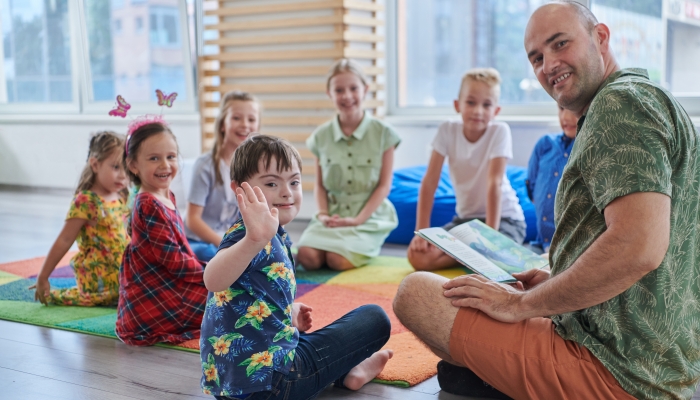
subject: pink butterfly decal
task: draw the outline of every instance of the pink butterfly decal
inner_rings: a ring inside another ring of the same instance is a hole
[[[123,97],[119,94],[116,99],[117,103],[117,108],[111,110],[109,113],[110,116],[118,116],[124,118],[126,117],[127,113],[127,112],[131,107],[131,105],[125,101]]]
[[[165,95],[160,89],[156,89],[156,93],[158,98],[158,105],[163,106],[172,107],[172,104],[174,100],[175,100],[177,96],[177,92],[174,92],[168,95]]]

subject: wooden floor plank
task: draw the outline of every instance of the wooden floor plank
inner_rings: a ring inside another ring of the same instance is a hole
[[[192,368],[188,365],[192,363],[199,363],[199,354],[177,350],[158,347],[140,347],[128,346],[118,340],[56,329],[43,328],[39,329],[30,325],[5,321],[0,320],[0,340],[4,340],[46,348],[47,352],[58,351],[66,352],[86,356],[97,356],[107,358],[128,359],[133,364],[168,366],[168,371],[172,374],[184,376],[191,376]]]
[[[90,388],[53,379],[49,379],[35,375],[6,368],[0,367],[0,398],[5,399],[45,399],[68,400],[92,400],[97,399],[120,400],[130,400],[137,399],[137,397],[117,395],[108,391]]]
[[[95,390],[104,390],[110,395],[102,394],[99,398],[119,399],[129,396],[133,398],[210,398],[199,393],[199,358],[197,354],[156,347],[132,347],[112,339],[0,320],[0,368],[9,369],[45,381],[57,382],[57,387],[62,387],[66,384],[70,384],[70,394],[81,393],[77,398],[97,398],[89,395]],[[437,399],[436,395],[377,384],[370,384],[358,392],[329,388],[317,398],[322,399],[348,398],[353,400],[401,398],[407,400],[420,400]],[[179,382],[176,389],[169,382]],[[190,390],[177,390],[185,387]]]
[[[199,380],[201,376],[199,356],[193,353],[190,361],[184,364],[190,371],[189,376],[175,374],[155,359],[147,362],[135,362],[129,357],[122,357],[110,352],[91,347],[86,341],[84,344],[91,355],[79,354],[58,350],[48,351],[43,347],[2,339],[0,343],[1,348],[0,368],[3,368],[78,385],[97,390],[104,390],[122,396],[149,399],[165,399],[212,398],[203,394],[199,388]],[[165,352],[173,352],[168,349],[159,349]]]

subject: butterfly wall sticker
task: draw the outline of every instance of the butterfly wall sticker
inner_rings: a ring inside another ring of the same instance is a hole
[[[118,95],[116,99],[117,103],[117,107],[116,108],[109,111],[109,115],[112,116],[118,116],[124,118],[126,117],[127,113],[127,112],[131,107],[132,106],[128,103],[126,101],[121,95]]]
[[[172,107],[172,105],[177,96],[177,92],[173,92],[173,93],[167,95],[163,93],[160,89],[156,89],[156,92],[158,100],[158,105],[163,106]]]

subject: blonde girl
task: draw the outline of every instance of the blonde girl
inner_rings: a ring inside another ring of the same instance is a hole
[[[50,250],[42,266],[36,282],[30,289],[36,289],[35,298],[43,304],[53,303],[60,305],[101,306],[116,304],[119,292],[118,272],[128,237],[125,227],[125,219],[129,213],[126,204],[126,176],[122,164],[124,137],[108,130],[91,136],[87,163],[83,170],[63,228]],[[77,240],[79,252],[72,258],[70,264],[75,274],[77,286],[72,288],[51,290],[49,277],[61,259]]]
[[[361,266],[378,254],[385,239],[398,223],[396,211],[387,198],[391,188],[394,151],[400,140],[392,127],[372,117],[369,113],[364,111],[362,103],[368,90],[368,81],[358,64],[343,58],[332,67],[327,82],[327,93],[337,109],[337,116],[319,127],[306,142],[308,148],[317,157],[315,194],[318,211],[300,238],[297,261],[307,269],[317,269],[324,265],[335,270],[345,270]]]
[[[240,144],[251,135],[259,131],[260,115],[260,106],[256,98],[249,93],[238,91],[232,91],[225,94],[221,100],[219,112],[215,122],[216,140],[212,151],[201,156],[196,160],[189,194],[185,221],[187,237],[193,251],[201,261],[209,261],[214,255],[224,234],[239,218],[238,206],[235,195],[229,184],[228,172],[233,154]]]

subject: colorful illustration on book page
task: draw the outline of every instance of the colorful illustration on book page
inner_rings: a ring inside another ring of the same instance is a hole
[[[541,268],[548,264],[548,260],[517,244],[511,240],[488,226],[477,220],[472,220],[468,224],[476,234],[469,242],[469,246],[510,274],[521,272],[534,268]]]

